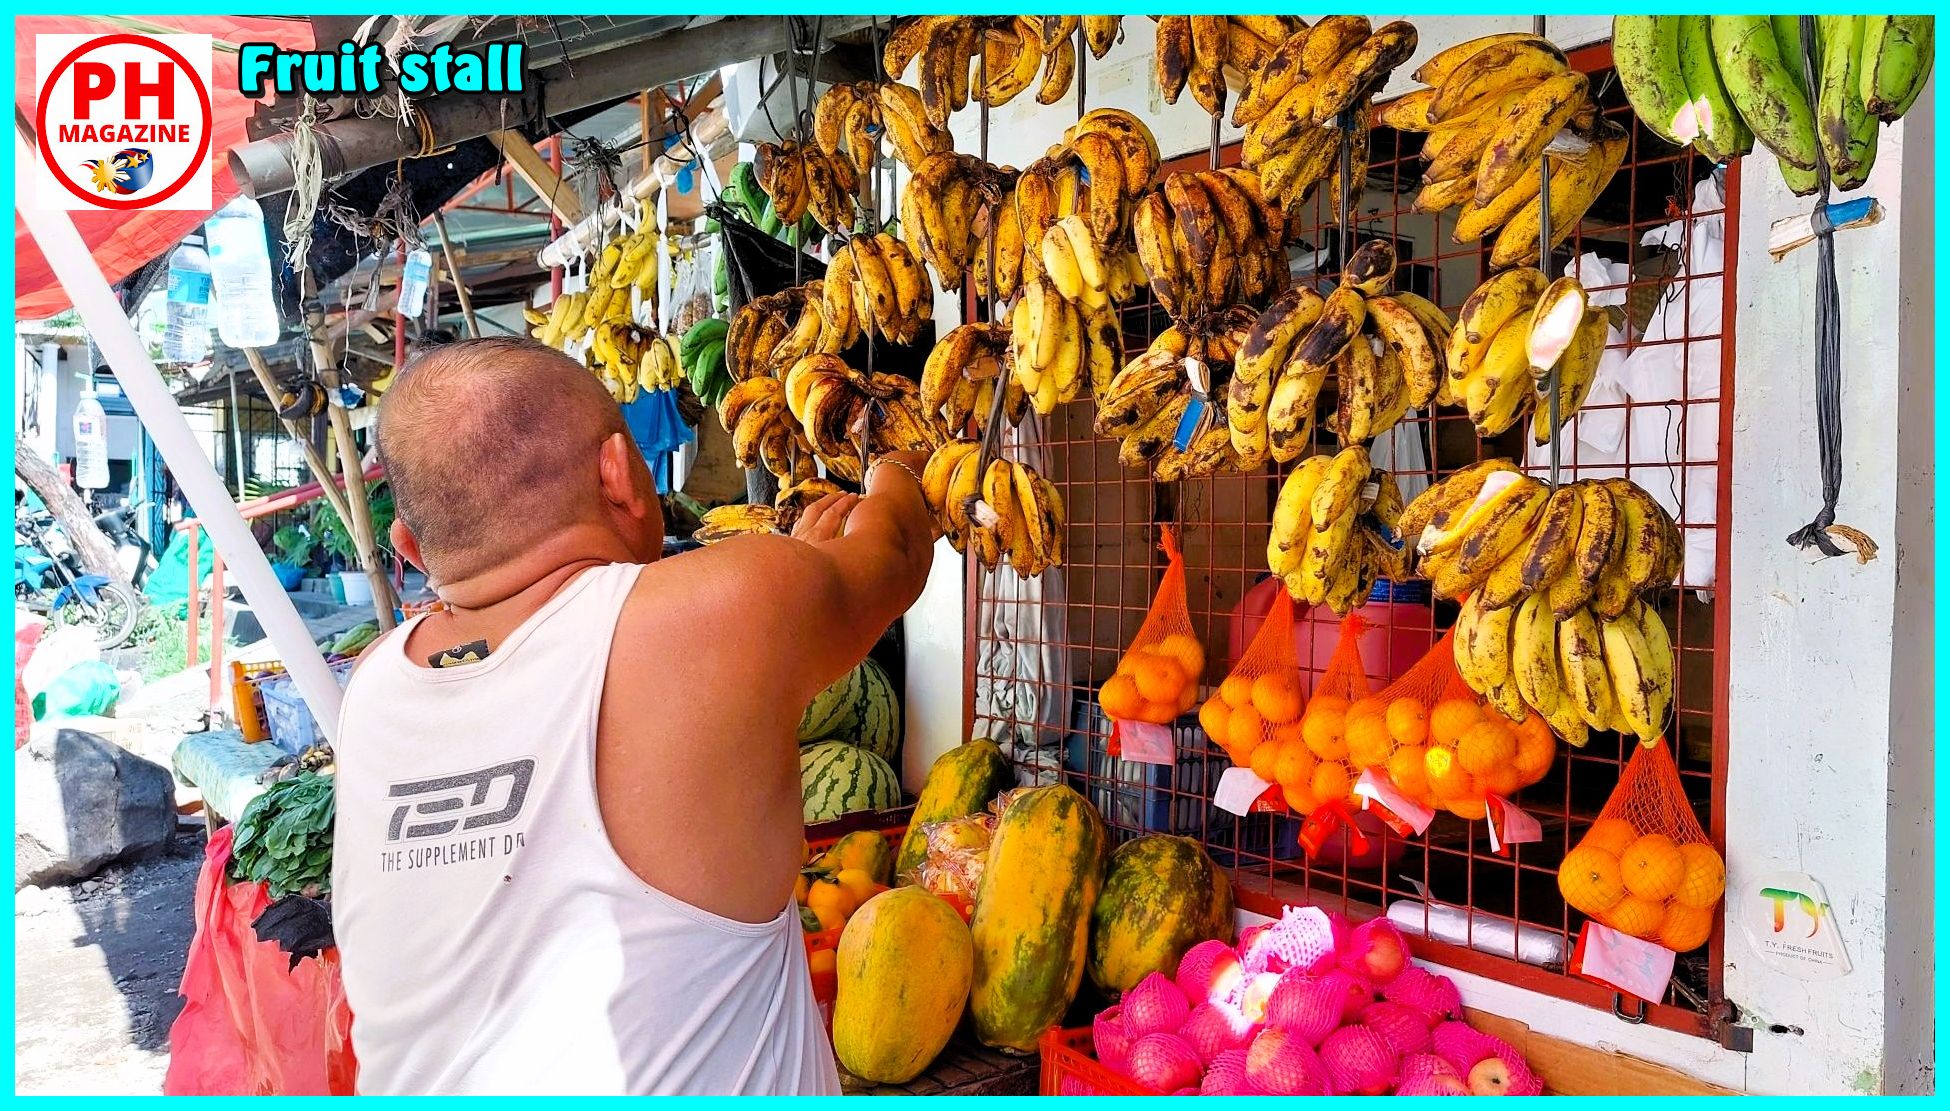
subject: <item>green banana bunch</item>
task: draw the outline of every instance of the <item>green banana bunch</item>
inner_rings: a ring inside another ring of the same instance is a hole
[[[680,361],[684,376],[696,396],[706,405],[715,407],[733,383],[724,357],[728,323],[720,318],[706,318],[693,325],[680,340]]]
[[[1747,152],[1756,138],[1775,155],[1785,182],[1799,196],[1818,190],[1818,164],[1826,162],[1834,188],[1847,191],[1865,183],[1874,165],[1879,124],[1900,119],[1926,85],[1933,61],[1934,24],[1932,16],[1817,16],[1813,66],[1803,45],[1799,15],[1624,16],[1614,19],[1613,52],[1617,73],[1636,114],[1656,133],[1677,146],[1692,145],[1719,162]]]

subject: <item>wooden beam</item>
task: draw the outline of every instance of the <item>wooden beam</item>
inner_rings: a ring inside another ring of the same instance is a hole
[[[584,211],[580,200],[529,141],[516,130],[491,131],[487,137],[499,150],[512,168],[532,190],[542,198],[565,224],[573,225],[583,219]]]
[[[443,214],[437,212],[434,218],[447,274],[454,286],[470,338],[480,338],[480,332],[467,286],[456,263],[448,228]]]
[[[342,519],[349,522],[352,518],[343,492],[332,484],[332,468],[295,420],[278,417],[288,435],[300,448],[314,479],[321,486],[321,495]],[[281,392],[261,352],[255,348],[244,348],[244,353],[267,399],[274,410],[278,405]]]

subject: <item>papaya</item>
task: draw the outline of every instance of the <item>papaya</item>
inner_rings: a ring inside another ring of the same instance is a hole
[[[860,830],[844,835],[822,855],[814,865],[836,872],[855,869],[868,873],[875,883],[886,884],[891,876],[894,856],[892,847],[881,832],[870,830]]]
[[[860,907],[842,932],[836,956],[837,989],[832,1014],[832,1042],[838,1062],[852,1075],[877,1083],[904,1083],[922,1072],[946,1045],[963,1015],[973,972],[973,945],[968,928],[948,903],[916,886],[880,892]]]
[[[1173,976],[1184,953],[1195,944],[1210,938],[1230,942],[1233,936],[1233,906],[1229,880],[1193,838],[1160,834],[1139,837],[1118,847],[1109,858],[1102,887],[1091,916],[1089,974],[1094,985],[1114,996],[1127,991],[1151,971]]]
[[[969,1007],[976,1036],[987,1046],[1031,1052],[1044,1031],[1064,1015],[1080,986],[1088,962],[1090,921],[1103,877],[1107,839],[1105,824],[1087,800],[1069,787],[1059,784],[1025,790],[1003,810],[990,844],[970,923],[976,958]]]
[[[985,808],[1000,791],[1014,784],[1013,772],[1006,757],[992,740],[974,739],[943,754],[931,766],[893,866],[898,883],[911,883],[926,854],[924,826],[973,814]]]

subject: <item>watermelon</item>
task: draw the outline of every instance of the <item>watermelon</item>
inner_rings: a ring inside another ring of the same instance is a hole
[[[898,777],[888,763],[870,751],[842,741],[827,741],[800,750],[804,820],[809,823],[829,820],[855,811],[885,809],[900,805],[901,793]]]
[[[815,697],[804,712],[796,735],[802,746],[835,739],[860,746],[889,762],[895,758],[901,737],[901,714],[891,681],[877,662],[868,658]]]

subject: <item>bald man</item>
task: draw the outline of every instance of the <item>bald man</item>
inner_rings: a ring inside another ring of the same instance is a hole
[[[857,663],[922,590],[934,539],[918,481],[924,458],[885,456],[869,467],[864,496],[834,496],[810,508],[794,536],[744,537],[660,563],[663,521],[652,478],[611,397],[583,367],[527,339],[486,339],[441,346],[407,365],[381,403],[377,439],[398,506],[393,547],[437,582],[447,609],[414,619],[373,646],[350,681],[340,721],[332,902],[363,1093],[838,1094],[837,1074],[813,998],[792,890],[802,854],[801,794],[794,733],[804,705]]]

